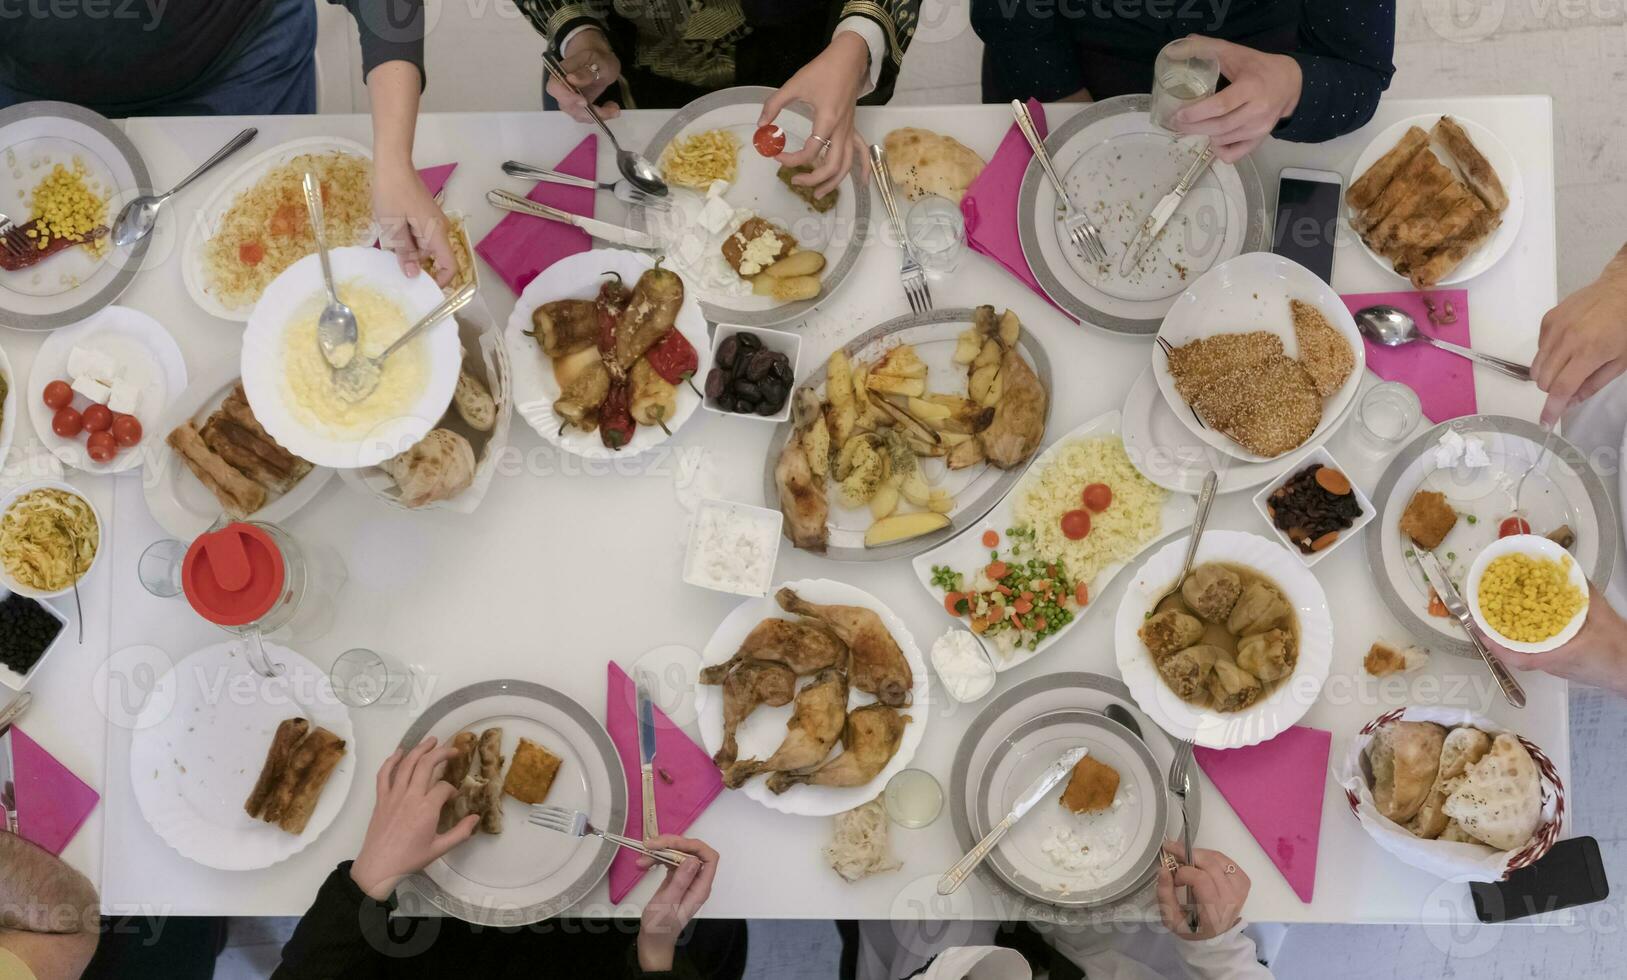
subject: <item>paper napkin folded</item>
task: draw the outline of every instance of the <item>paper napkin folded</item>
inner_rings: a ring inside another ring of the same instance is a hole
[[[1196,748],[1193,756],[1303,902],[1311,903],[1314,890],[1321,820],[1331,738],[1330,732],[1295,725],[1271,740],[1247,747],[1227,750]]]
[[[8,742],[12,754],[19,835],[54,855],[60,854],[82,825],[99,800],[99,795],[20,729],[14,726],[0,736],[0,751],[5,751]]]
[[[561,259],[591,249],[591,238],[587,233],[571,226],[527,215],[506,213],[493,229],[473,248],[517,295],[539,273]],[[594,216],[594,190],[539,181],[526,196],[531,200],[587,217]],[[597,135],[589,135],[552,169],[570,176],[596,178]]]
[[[1400,348],[1383,347],[1363,338],[1367,367],[1380,378],[1407,384],[1419,397],[1423,414],[1435,423],[1473,414],[1477,411],[1472,365],[1466,359],[1419,342]],[[1459,289],[1437,289],[1425,293],[1405,291],[1345,295],[1341,297],[1352,313],[1369,306],[1382,304],[1392,306],[1412,316],[1420,330],[1436,338],[1467,347],[1471,346],[1467,291]],[[1432,324],[1423,301],[1426,295],[1441,312],[1450,303],[1456,316],[1456,322],[1443,326]]]
[[[457,165],[456,163],[447,164],[424,168],[419,168],[418,173],[428,192],[433,197],[440,194]]]
[[[1021,131],[1012,124],[995,155],[969,186],[960,204],[968,243],[972,249],[994,260],[1041,297],[1052,302],[1039,285],[1023,254],[1018,231],[1018,201],[1025,172],[1033,153]],[[1028,107],[1036,128],[1043,140],[1048,130],[1043,104],[1030,98]]]
[[[692,740],[661,711],[656,709],[657,748],[655,788],[659,829],[664,834],[680,834],[690,826],[723,789],[721,777],[709,754]],[[625,836],[643,840],[642,785],[638,737],[635,683],[614,661],[608,665],[606,727],[620,757],[627,781],[628,813]],[[636,853],[621,848],[609,869],[609,893],[611,901],[620,903],[646,873],[636,865]]]

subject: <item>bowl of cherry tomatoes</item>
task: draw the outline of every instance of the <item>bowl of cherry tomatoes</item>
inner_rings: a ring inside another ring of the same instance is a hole
[[[134,415],[115,413],[107,405],[91,402],[76,394],[67,380],[58,379],[46,383],[41,400],[52,413],[51,429],[57,437],[67,440],[83,440],[87,456],[95,463],[111,463],[122,452],[135,448],[141,443],[144,433],[141,423]]]

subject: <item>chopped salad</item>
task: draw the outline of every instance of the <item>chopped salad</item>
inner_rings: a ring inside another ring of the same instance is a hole
[[[989,562],[969,575],[947,566],[933,566],[931,583],[945,591],[944,607],[951,615],[967,619],[973,632],[994,641],[1004,655],[1022,647],[1033,651],[1041,641],[1065,628],[1088,602],[1088,584],[1072,580],[1060,563],[1033,554],[1035,533],[1031,527],[1017,526],[1006,529],[1007,549],[1000,551],[1000,535],[993,529],[983,532],[983,545],[989,548]]]

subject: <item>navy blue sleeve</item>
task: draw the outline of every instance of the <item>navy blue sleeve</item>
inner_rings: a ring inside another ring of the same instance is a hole
[[[1293,115],[1279,123],[1271,135],[1294,142],[1323,142],[1357,129],[1370,120],[1394,73],[1393,56],[1396,13],[1394,0],[1307,0],[1303,6],[1299,50],[1293,56],[1302,71],[1302,92]]]

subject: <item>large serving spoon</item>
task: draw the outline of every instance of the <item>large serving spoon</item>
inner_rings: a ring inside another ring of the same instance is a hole
[[[348,306],[339,300],[331,267],[329,252],[325,239],[323,210],[318,180],[312,172],[306,171],[303,176],[302,186],[328,300],[318,319],[317,337],[319,348],[324,358],[334,370],[344,370],[357,355],[358,330],[355,316]]]
[[[590,100],[586,100],[586,112],[611,142],[615,150],[618,169],[635,188],[650,194],[664,197],[668,192],[668,187],[657,169],[644,157],[621,147],[615,135],[598,113]],[[575,95],[585,98],[577,87],[571,82],[559,61],[549,52],[543,52],[543,60],[548,72]]]
[[[1431,337],[1421,331],[1412,316],[1394,307],[1380,304],[1363,308],[1354,314],[1359,331],[1366,338],[1381,346],[1395,348],[1418,342],[1452,353],[1521,381],[1531,381],[1531,367]]]
[[[1191,572],[1200,543],[1218,487],[1218,473],[1211,470],[1206,474],[1198,498],[1195,518],[1188,547],[1180,574],[1173,583],[1149,608],[1154,611],[1164,602],[1178,592]]]
[[[254,139],[258,128],[250,127],[241,131],[204,162],[165,193],[160,195],[147,194],[134,198],[121,209],[114,223],[112,237],[114,244],[123,247],[133,245],[148,236],[155,227],[159,210],[168,199]]]
[[[444,300],[375,357],[369,357],[357,351],[344,368],[337,370],[333,376],[339,396],[350,403],[363,401],[378,387],[385,360],[433,325],[460,309],[473,299],[475,292],[474,283],[469,283]]]

